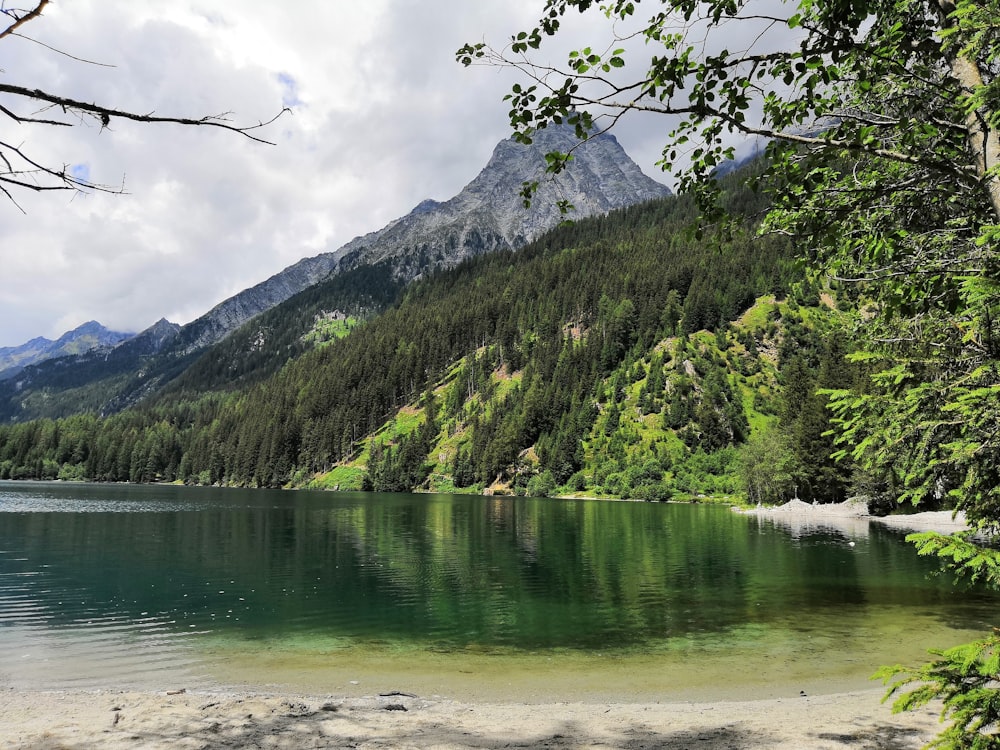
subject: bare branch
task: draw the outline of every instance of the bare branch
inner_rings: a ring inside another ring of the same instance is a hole
[[[26,214],[26,212],[21,205],[17,203],[17,202],[11,193],[2,185],[0,185],[0,190],[8,199],[12,204],[20,210],[22,214]]]
[[[46,124],[50,125],[72,127],[71,123],[61,121],[21,116],[16,114],[4,106],[0,105],[0,111],[19,123]]]
[[[15,22],[0,33],[0,39],[15,33],[18,28],[28,22],[40,16],[44,8],[48,4],[49,0],[39,0],[36,7],[24,15],[16,18]],[[8,14],[13,14],[13,11],[8,11]]]
[[[144,123],[169,123],[187,126],[203,126],[217,128],[241,135],[255,142],[274,145],[272,141],[260,137],[255,132],[273,123],[291,109],[283,108],[270,119],[249,125],[233,124],[229,112],[199,117],[164,116],[153,111],[142,113],[75,99],[36,88],[0,83],[0,97],[11,97],[0,103],[0,114],[20,125],[47,125],[61,127],[72,127],[93,117],[103,130],[115,118]],[[60,190],[83,192],[94,191],[115,194],[125,193],[124,181],[118,186],[96,183],[75,174],[69,165],[56,166],[46,165],[31,157],[20,144],[0,141],[0,195],[4,196],[20,210],[24,210],[13,197],[14,189],[41,192]],[[0,32],[0,38],[18,37],[77,62],[104,67],[116,66],[78,57],[19,32],[25,24],[41,16],[50,0],[35,0],[29,10],[0,8],[0,15],[14,20]],[[26,115],[17,110],[24,109],[23,102],[42,103]]]
[[[51,51],[69,58],[75,61],[97,66],[111,68],[118,67],[112,64],[99,62],[79,57],[71,54],[28,36],[18,33],[11,33],[10,35],[39,45]]]
[[[86,113],[96,116],[105,125],[114,117],[145,123],[170,123],[183,125],[216,127],[243,135],[251,140],[270,145],[274,143],[254,135],[250,132],[265,127],[280,118],[283,114],[291,112],[290,108],[284,108],[270,119],[251,126],[236,126],[228,122],[229,112],[197,118],[192,118],[154,115],[153,113],[141,114],[77,100],[49,93],[39,89],[30,89],[23,87],[0,83],[0,92],[48,103],[70,110]],[[50,122],[46,124],[67,124]]]
[[[6,172],[0,172],[0,182],[4,182],[33,190],[37,192],[68,189],[85,189],[113,193],[118,192],[116,189],[76,177],[67,171],[65,165],[59,170],[45,166],[32,159],[17,146],[0,141],[0,150],[13,154],[33,169],[27,170],[18,170],[13,167],[5,153],[3,160],[6,166]],[[60,184],[54,185],[43,185],[32,182],[25,182],[20,176],[44,174],[57,179]]]

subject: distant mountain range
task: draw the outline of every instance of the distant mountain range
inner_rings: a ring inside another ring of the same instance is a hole
[[[90,321],[63,335],[55,341],[42,337],[35,338],[17,347],[0,347],[0,379],[6,379],[14,376],[26,367],[48,359],[81,354],[100,347],[110,347],[130,338],[136,334],[112,331],[95,321]]]
[[[538,133],[530,147],[508,140],[499,143],[484,170],[457,195],[448,201],[427,200],[380,230],[352,240],[338,250],[303,259],[266,280],[231,297],[184,327],[162,320],[139,335],[115,334],[92,322],[51,343],[39,338],[20,347],[0,349],[0,421],[20,421],[40,417],[57,417],[85,410],[109,413],[133,404],[177,377],[209,349],[249,321],[319,283],[353,274],[355,284],[378,284],[384,293],[369,296],[386,304],[385,290],[483,253],[519,248],[568,218],[584,218],[670,195],[669,189],[643,174],[612,135],[598,135],[580,143],[570,127],[551,127]],[[573,152],[568,168],[558,176],[545,175],[545,154],[552,151]],[[530,207],[525,207],[519,190],[528,181],[538,181],[538,190]],[[556,203],[567,200],[574,208],[568,217],[560,213]],[[360,290],[346,291],[341,284],[340,297],[356,301]],[[341,310],[334,299],[327,304],[329,310]],[[366,269],[378,269],[374,276]]]

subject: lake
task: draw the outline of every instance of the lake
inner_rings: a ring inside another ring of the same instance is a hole
[[[143,486],[0,482],[0,684],[14,687],[207,688],[245,685],[302,692],[368,695],[394,690],[461,699],[543,701],[556,699],[635,700],[773,697],[874,687],[867,678],[881,664],[919,661],[929,647],[945,648],[981,634],[995,624],[998,597],[988,591],[957,589],[895,531],[864,523],[791,527],[717,506],[435,495],[401,495]]]

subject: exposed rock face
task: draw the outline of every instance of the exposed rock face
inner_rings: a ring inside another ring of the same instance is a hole
[[[353,240],[334,253],[343,268],[398,257],[400,275],[413,278],[425,268],[453,265],[470,256],[499,249],[516,248],[540,236],[566,218],[583,218],[670,194],[667,188],[643,174],[611,135],[600,135],[580,144],[567,126],[539,131],[530,147],[508,140],[499,143],[485,169],[455,197],[443,203],[424,201],[408,214],[379,231]],[[544,175],[544,154],[553,151],[567,152],[576,147],[568,170],[556,178]],[[524,208],[520,193],[523,182],[536,179],[540,185],[530,208]],[[556,204],[567,199],[576,209],[567,217],[561,214]]]
[[[0,379],[12,377],[28,366],[50,359],[66,356],[81,354],[100,348],[113,346],[133,336],[133,334],[112,331],[95,321],[90,321],[63,335],[55,341],[40,337],[32,340],[18,347],[0,347]]]
[[[599,135],[579,144],[570,127],[551,127],[538,133],[531,147],[508,140],[499,143],[484,170],[456,196],[445,202],[425,200],[407,214],[380,230],[352,240],[338,250],[302,260],[265,281],[230,298],[181,330],[185,348],[191,351],[216,342],[248,320],[335,272],[390,259],[397,277],[410,280],[429,270],[455,265],[468,257],[496,250],[521,247],[568,217],[561,215],[556,202],[567,199],[575,208],[568,218],[581,218],[669,195],[669,189],[643,174],[611,135]],[[552,151],[571,152],[574,157],[567,170],[556,178],[544,175],[544,154]],[[539,180],[539,188],[531,207],[524,208],[520,192],[523,182]]]
[[[174,340],[181,329],[180,325],[162,318],[151,326],[133,337],[118,345],[115,349],[136,356],[146,356],[154,354],[160,351]]]
[[[199,318],[183,327],[181,333],[185,348],[190,351],[206,347],[220,340],[255,316],[279,304],[306,288],[328,277],[337,267],[337,261],[330,252],[302,260],[264,281],[227,299]]]
[[[86,324],[55,342],[38,338],[18,348],[0,349],[0,421],[17,421],[42,415],[25,405],[42,402],[27,395],[44,391],[46,415],[71,414],[78,408],[71,395],[55,403],[69,389],[96,388],[105,400],[100,411],[111,414],[155,392],[191,364],[208,348],[253,318],[334,274],[351,273],[366,278],[365,269],[379,269],[374,276],[384,282],[388,273],[402,284],[432,270],[452,266],[473,255],[523,246],[567,218],[559,212],[557,201],[567,201],[575,207],[569,218],[589,216],[668,195],[670,190],[644,175],[611,135],[595,136],[580,144],[569,127],[552,127],[538,133],[531,147],[509,140],[499,143],[484,170],[455,197],[443,202],[428,199],[382,229],[355,239],[335,251],[304,259],[266,280],[228,299],[183,328],[163,319],[136,336],[112,333],[95,323]],[[545,154],[552,151],[571,152],[575,156],[564,173],[555,178],[544,174]],[[540,185],[530,208],[524,208],[520,192],[524,182],[537,180]]]

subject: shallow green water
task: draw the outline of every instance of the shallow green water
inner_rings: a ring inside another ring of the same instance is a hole
[[[948,646],[992,626],[998,598],[980,591],[958,591],[895,532],[862,524],[792,529],[721,507],[428,495],[378,495],[166,487],[0,483],[0,682],[36,686],[155,686],[253,683],[322,692],[368,693],[395,689],[466,697],[531,699],[604,696],[743,697],[865,687],[868,675],[881,663],[917,660],[927,648]]]

